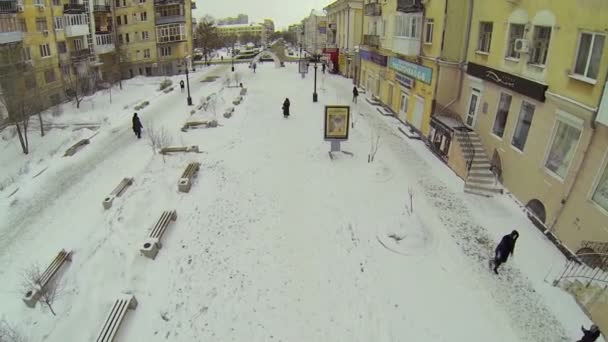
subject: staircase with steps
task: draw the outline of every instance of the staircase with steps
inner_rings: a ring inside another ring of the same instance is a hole
[[[491,197],[496,194],[502,194],[503,190],[499,182],[498,183],[494,174],[491,170],[491,164],[490,160],[487,156],[479,136],[474,131],[455,131],[455,137],[461,148],[465,160],[471,164],[468,174],[465,180],[464,192],[489,197]]]

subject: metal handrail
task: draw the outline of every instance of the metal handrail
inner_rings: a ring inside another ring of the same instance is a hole
[[[475,151],[469,135],[469,131],[463,130],[462,129],[461,134],[462,132],[464,137],[463,152],[467,150],[471,152],[470,153],[469,158],[466,158],[467,173],[467,177],[470,172],[475,155]]]
[[[594,281],[596,281],[608,284],[608,271],[605,271],[608,265],[608,253],[581,253],[568,260],[561,274],[552,282],[555,287],[561,280],[571,278],[589,280],[586,286],[588,287]],[[583,262],[580,257],[586,257],[587,256],[598,257],[602,259],[603,264],[592,268]]]

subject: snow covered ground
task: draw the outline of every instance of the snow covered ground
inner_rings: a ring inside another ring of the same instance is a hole
[[[239,88],[225,88],[221,79],[211,83],[199,81],[210,75],[226,76],[229,65],[201,69],[190,78],[194,103],[211,94],[219,95],[219,127],[180,132],[192,109],[178,87],[167,95],[157,91],[160,79],[143,78],[126,81],[124,92],[115,91],[111,105],[106,94],[95,95],[78,111],[66,105],[64,115],[53,119],[57,123],[101,122],[97,135],[74,157],[62,157],[64,150],[79,139],[96,134],[90,130],[53,129],[42,139],[32,132],[32,154],[21,156],[17,140],[4,132],[0,147],[1,174],[13,178],[0,194],[0,315],[32,341],[82,341],[94,339],[117,294],[126,292],[134,294],[140,305],[128,313],[116,341],[529,341],[564,342],[578,339],[580,326],[591,323],[568,294],[544,281],[550,267],[565,262],[562,256],[529,222],[508,195],[487,199],[464,194],[462,182],[418,141],[409,140],[396,129],[401,124],[393,118],[382,116],[362,99],[352,107],[354,126],[342,148],[355,154],[330,161],[323,137],[323,105],[350,103],[351,80],[328,74],[319,78],[319,103],[312,103],[312,74],[301,80],[294,63],[278,69],[271,63],[262,63],[255,74],[244,65],[236,65],[249,92],[230,120],[220,116],[238,94]],[[56,317],[45,310],[27,308],[21,300],[23,270],[36,263],[45,267],[61,248],[73,249],[75,255],[60,277],[63,289],[55,304]],[[163,210],[177,209],[178,218],[168,229],[156,261],[139,255],[139,247]],[[175,145],[199,145],[202,154],[155,155],[146,140],[149,126],[168,128]],[[497,276],[487,270],[487,261],[498,238],[516,228],[521,234],[514,256]],[[177,192],[177,182],[186,165],[194,160],[203,164],[190,193]],[[134,183],[106,212],[101,203],[123,177],[134,177]],[[139,111],[145,135],[139,142],[129,128],[134,105],[149,100],[150,105]],[[380,135],[380,147],[373,163],[366,162],[372,138]],[[286,96],[291,100],[291,118],[282,118],[281,105]],[[409,190],[413,195],[413,212],[408,214]]]

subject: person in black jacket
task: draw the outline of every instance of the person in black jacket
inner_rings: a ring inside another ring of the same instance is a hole
[[[495,264],[493,269],[494,273],[498,274],[498,269],[500,265],[506,262],[509,256],[509,255],[513,255],[516,242],[520,234],[514,229],[510,234],[503,237],[498,245],[495,250],[495,255],[494,260],[491,260],[490,264]]]
[[[134,132],[138,139],[142,138],[141,137],[141,130],[143,127],[137,114],[138,113],[134,113],[132,120],[132,128]]]
[[[353,101],[356,105],[358,96],[359,95],[358,90],[356,86],[354,86],[352,91],[353,95],[353,98],[352,103]]]
[[[586,330],[582,325],[581,328],[584,335],[578,342],[595,342],[599,337],[601,333],[597,325],[593,324],[592,326],[591,324],[590,330]]]
[[[184,92],[184,89],[185,85],[183,80],[180,80],[180,84],[181,92]]]
[[[289,111],[290,103],[289,99],[287,97],[284,102],[282,107],[283,111],[284,118],[285,118],[289,117],[290,113]]]

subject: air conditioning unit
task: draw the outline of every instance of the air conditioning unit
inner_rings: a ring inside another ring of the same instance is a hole
[[[529,41],[525,39],[516,39],[515,42],[514,50],[519,53],[527,53],[529,50]]]

